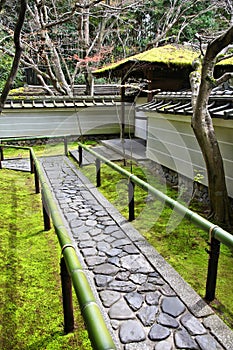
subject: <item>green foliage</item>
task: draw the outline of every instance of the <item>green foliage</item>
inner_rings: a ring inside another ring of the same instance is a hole
[[[0,52],[0,90],[1,92],[3,88],[7,79],[11,68],[12,62],[12,58]],[[14,87],[17,87],[22,86],[23,82],[23,76],[22,71],[19,70],[17,76],[17,77],[14,83]]]
[[[201,35],[207,35],[215,33],[228,27],[230,20],[230,15],[224,5],[213,8],[204,13],[203,12],[212,2],[211,0],[191,1],[146,0],[132,7],[126,2],[119,3],[114,1],[108,9],[102,2],[91,5],[86,18],[86,13],[75,12],[71,19],[63,22],[58,25],[50,26],[52,22],[64,17],[68,9],[72,9],[75,4],[71,1],[55,1],[52,6],[47,0],[42,3],[48,10],[49,22],[48,34],[58,50],[58,56],[60,56],[60,64],[67,82],[71,85],[71,77],[74,72],[76,73],[75,84],[84,84],[85,80],[83,75],[87,64],[89,68],[94,69],[122,58],[127,57],[146,50],[158,40],[160,45],[172,41],[181,43],[195,41],[194,36],[197,32]],[[50,46],[46,46],[32,14],[34,10],[32,1],[28,1],[32,11],[27,11],[24,27],[23,37],[25,53],[35,60],[35,64],[45,72],[47,68],[42,52],[46,53],[51,61],[51,67],[54,59]],[[16,21],[18,9],[18,2],[14,0],[6,3],[1,19],[2,24],[12,30]],[[8,72],[9,62],[5,62],[6,58],[0,58],[1,76],[0,90],[5,79],[5,71]],[[1,45],[12,48],[12,44],[8,31]],[[14,87],[21,86],[23,81],[23,70],[18,75]],[[83,23],[88,23],[88,33],[86,38]],[[80,65],[77,71],[75,69],[77,61]],[[174,2],[176,6],[171,13],[171,9]],[[117,17],[114,9],[115,5],[117,9]],[[87,52],[89,57],[84,62]],[[41,11],[41,4],[37,9]],[[176,18],[177,13],[181,15]],[[34,78],[31,76],[31,83]],[[1,39],[4,36],[0,34]]]
[[[43,232],[43,222],[40,195],[34,194],[33,178],[31,174],[4,170],[0,170],[0,178],[1,221],[0,230],[0,267],[1,271],[0,278],[1,297],[0,302],[0,348],[4,350],[39,350],[44,349],[49,350],[70,349],[90,350],[91,346],[75,298],[75,320],[77,324],[77,330],[69,335],[63,335],[63,318],[59,270],[60,248],[54,230]]]

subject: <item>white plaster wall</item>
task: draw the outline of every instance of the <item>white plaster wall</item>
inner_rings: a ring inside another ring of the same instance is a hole
[[[62,109],[53,109],[49,110],[43,109],[22,109],[4,110],[3,114],[0,117],[0,138],[8,137],[12,137],[61,135],[67,134],[76,135],[111,134],[118,133],[120,132],[121,110],[120,104],[110,106],[98,106],[79,109],[70,108]],[[125,109],[125,114],[128,116],[125,122],[127,126],[128,122],[133,133],[134,129],[134,111],[131,106],[126,104]]]
[[[204,161],[202,155],[191,126],[190,116],[173,115],[167,114],[162,114],[154,112],[147,112],[148,124],[147,157],[152,160],[177,172],[188,177],[188,178],[193,179],[200,173],[204,178],[200,181],[206,185],[207,185],[207,178]],[[230,197],[233,197],[233,120],[213,119],[216,133],[223,158],[227,185]]]

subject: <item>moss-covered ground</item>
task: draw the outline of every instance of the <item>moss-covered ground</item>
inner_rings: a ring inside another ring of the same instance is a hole
[[[32,174],[12,171],[2,169],[0,173],[0,199],[1,205],[0,228],[0,289],[1,293],[0,302],[0,350],[42,350],[72,349],[89,350],[91,347],[74,294],[75,318],[76,328],[74,332],[67,335],[63,333],[63,316],[61,296],[60,275],[59,276],[60,248],[53,229],[47,232],[43,231],[43,223],[40,194],[34,194],[34,182]]]
[[[188,221],[181,218],[170,209],[157,200],[154,199],[143,190],[137,186],[135,188],[135,219],[132,223],[135,227],[176,270],[193,288],[203,299],[205,295],[205,286],[207,273],[208,255],[206,251],[208,248],[208,234],[195,226]],[[211,305],[226,323],[233,329],[233,291],[230,287],[233,282],[233,254],[231,250],[226,247],[222,246],[219,262],[216,298]],[[100,190],[107,199],[114,204],[119,211],[128,219],[128,213],[127,180],[115,171],[103,164],[101,168],[102,180]],[[177,195],[177,191],[161,184],[154,176],[150,176],[150,183],[155,187],[169,196],[176,199]],[[95,167],[91,165],[80,168],[82,172],[95,184]],[[135,165],[133,168],[133,173],[146,181],[148,180],[148,171]],[[201,213],[203,208],[197,203],[189,208],[194,209]],[[130,171],[131,167],[125,168]],[[123,166],[123,161],[119,165]]]
[[[182,276],[203,298],[205,295],[205,286],[207,273],[208,255],[205,249],[208,249],[208,235],[204,232],[186,220],[182,220],[170,209],[165,207],[159,202],[155,200],[143,190],[136,186],[135,189],[135,214],[136,218],[133,224],[142,234],[155,248]],[[233,263],[232,265],[233,254],[231,250],[222,245],[219,262],[218,277],[216,293],[216,299],[210,304],[227,324],[233,329],[233,291],[230,287],[233,282]],[[123,215],[128,219],[127,190],[127,181],[113,170],[103,164],[101,168],[102,180],[102,184],[99,189],[105,196],[108,200],[112,202]],[[0,188],[1,199],[5,206],[8,200],[7,196],[11,188],[11,196],[14,196],[15,190],[11,183],[11,176],[15,176],[16,183],[21,176],[17,173],[0,170],[0,179],[1,187],[5,179],[5,192]],[[49,155],[64,154],[64,148],[63,144],[49,144],[33,148],[38,156]],[[10,219],[11,215],[7,214],[2,210],[1,225],[0,229],[1,235],[1,240],[6,240],[1,245],[1,265],[4,260],[2,257],[6,254],[2,247],[8,246],[11,239],[6,237],[4,233],[2,238],[2,233],[9,229],[4,228],[3,223]],[[149,178],[149,182],[154,186],[160,190],[173,198],[177,198],[177,191],[171,189],[161,184],[153,174]],[[86,166],[81,169],[90,180],[95,184],[95,166]],[[133,164],[133,173],[147,181],[148,179],[148,171]],[[34,189],[29,189],[28,196],[31,200],[30,206],[32,211],[35,205],[40,207],[38,196],[32,194]],[[46,236],[43,232],[42,220],[40,217],[38,232],[42,232],[33,238],[33,243],[38,236],[38,238]],[[192,203],[190,208],[202,214],[203,210],[199,203]],[[5,149],[4,153],[6,157],[17,156],[19,151],[9,150]],[[50,251],[51,260],[59,261],[59,254],[54,250]],[[62,316],[58,333],[61,332],[58,336],[62,339],[67,338],[62,335]],[[77,149],[77,144],[71,142],[68,149]],[[39,243],[35,250],[35,254],[42,250]],[[28,157],[28,152],[21,151],[20,156]],[[28,220],[24,227],[26,226],[26,233],[30,224]],[[23,174],[27,177],[21,181],[25,182],[30,175]],[[26,194],[22,191],[21,195],[26,198]],[[46,349],[54,349],[51,347],[43,347]],[[130,165],[126,170],[131,170]],[[57,274],[57,266],[54,273]],[[14,210],[9,207],[8,211]],[[20,185],[21,191],[24,187]],[[56,255],[52,257],[51,252]],[[27,349],[34,349],[32,346]],[[123,161],[119,165],[123,166]],[[71,344],[73,338],[71,334]],[[8,225],[11,226],[10,220]]]

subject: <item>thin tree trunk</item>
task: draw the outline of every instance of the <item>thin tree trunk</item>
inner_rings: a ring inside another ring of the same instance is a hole
[[[24,23],[25,15],[27,7],[27,1],[25,0],[20,0],[20,6],[18,19],[15,27],[14,34],[15,53],[10,73],[3,89],[0,99],[0,114],[2,111],[9,92],[12,87],[19,68],[20,60],[23,49],[22,49],[20,37],[21,37],[21,31]]]
[[[214,79],[214,68],[217,60],[217,56],[221,50],[229,44],[233,39],[233,28],[230,28],[223,36],[219,37],[212,42],[208,46],[202,62],[201,72],[197,71],[199,67],[196,66],[196,71],[191,74],[190,81],[192,89],[192,100],[193,108],[192,127],[202,152],[205,161],[208,178],[208,185],[210,204],[210,216],[219,224],[229,226],[231,221],[231,215],[228,195],[227,191],[223,161],[219,147],[212,120],[208,110],[208,102],[211,91],[218,83],[218,81]]]

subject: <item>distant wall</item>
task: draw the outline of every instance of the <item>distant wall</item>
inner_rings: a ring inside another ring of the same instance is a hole
[[[173,115],[167,114],[162,114],[155,112],[146,112],[148,119],[147,157],[153,161],[177,172],[192,180],[197,177],[201,177],[200,182],[207,186],[207,176],[205,168],[205,164],[202,155],[191,126],[190,116]],[[222,154],[224,162],[227,186],[228,188],[229,196],[233,198],[233,120],[213,119],[214,124],[217,137]]]
[[[142,111],[141,111],[136,108],[135,111],[135,136],[144,140],[148,139],[147,138],[147,118],[146,114]],[[145,97],[138,97],[136,101],[136,107],[146,103],[147,102],[147,98]]]
[[[121,104],[116,104],[111,106],[94,106],[78,109],[71,108],[57,109],[36,108],[32,109],[5,109],[3,113],[0,117],[0,138],[9,137],[39,136],[42,135],[60,135],[69,134],[73,135],[116,134],[120,134],[121,108]],[[134,130],[134,109],[131,108],[131,105],[126,104],[125,108],[126,120],[125,118],[126,130],[128,131],[130,124],[130,129],[133,134]]]

